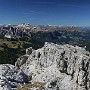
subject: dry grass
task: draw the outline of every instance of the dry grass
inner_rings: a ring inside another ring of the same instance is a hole
[[[32,88],[36,87],[37,89],[37,87],[41,90],[42,90],[45,84],[45,83],[40,82],[37,82],[33,83],[31,85],[31,83],[23,85],[22,86],[21,88],[19,85],[19,88],[18,86],[16,90],[30,90]]]

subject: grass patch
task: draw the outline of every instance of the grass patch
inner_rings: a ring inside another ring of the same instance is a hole
[[[6,64],[6,63],[10,64],[14,64],[16,62],[17,58],[25,54],[26,48],[30,47],[31,43],[32,42],[20,41],[16,41],[6,40],[0,39],[0,64]]]

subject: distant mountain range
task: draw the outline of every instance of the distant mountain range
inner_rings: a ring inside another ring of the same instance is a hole
[[[90,30],[90,27],[79,27],[80,29],[85,30]]]
[[[18,57],[24,54],[25,54],[25,49],[30,47],[34,47],[32,48],[37,49],[43,47],[44,43],[47,42],[52,42],[56,44],[69,44],[74,46],[78,45],[76,46],[85,47],[86,49],[86,50],[90,51],[90,32],[89,27],[82,27],[66,26],[46,25],[35,25],[27,24],[23,23],[25,24],[11,25],[12,24],[6,25],[0,25],[0,63],[6,63],[8,62],[14,64]]]

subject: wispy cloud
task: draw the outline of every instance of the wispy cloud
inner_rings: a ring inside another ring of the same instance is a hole
[[[46,15],[46,13],[38,11],[30,11],[30,10],[27,12],[22,13],[25,15],[36,14],[41,14]]]
[[[55,4],[57,2],[45,2],[41,1],[43,2],[40,1],[38,2],[33,2],[31,3],[40,4]]]
[[[71,7],[84,8],[90,8],[90,5],[86,4],[88,5],[79,5],[66,3],[66,4],[58,2],[55,2],[51,1],[53,2],[47,1],[48,2],[42,1],[36,1],[38,2],[33,2],[31,3],[38,4],[54,4],[63,6],[67,7]]]
[[[83,8],[90,8],[87,4],[87,6],[80,5],[68,4],[57,4],[60,6],[71,7]]]
[[[41,12],[37,11],[27,11],[29,12],[24,12],[22,13],[22,17],[28,20],[32,21],[37,19],[36,16],[33,16],[36,15],[41,15],[46,16],[46,13]],[[33,15],[32,15],[32,14],[33,14]]]
[[[64,4],[66,3],[54,2],[47,2],[49,1],[45,2],[43,1],[39,1],[37,2],[33,2],[31,3],[38,4],[54,4],[63,6],[67,7],[67,6],[71,7],[84,8],[90,8],[90,5],[85,6],[81,5],[71,4],[68,3]]]

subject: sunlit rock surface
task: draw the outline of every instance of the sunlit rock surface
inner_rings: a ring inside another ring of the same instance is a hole
[[[28,76],[21,70],[20,70],[16,67],[12,65],[8,64],[3,64],[1,65],[0,66],[0,90],[12,90],[16,88],[18,88],[16,87],[20,84],[24,84],[22,83],[28,82]]]
[[[21,67],[20,67],[28,76],[32,77],[31,83],[32,82],[42,82],[47,83],[46,86],[47,90],[79,90],[89,90],[90,88],[90,53],[88,52],[83,48],[76,46],[75,47],[67,44],[68,45],[59,45],[51,43],[47,43],[47,41],[44,46],[41,48],[37,50],[32,51],[32,52],[29,56],[25,64],[21,65]],[[54,85],[50,83],[54,82]]]
[[[32,48],[28,48],[25,55],[20,57],[15,64],[15,66],[7,64],[8,65],[0,65],[0,88],[1,88],[0,90],[13,90],[14,87],[14,89],[20,84],[22,86],[21,84],[26,84],[27,88],[28,88],[31,90],[90,90],[90,53],[83,48],[76,46],[75,47],[67,44],[65,45],[59,45],[52,43],[48,43],[46,42],[44,46],[41,48],[37,50],[33,50]],[[35,86],[36,86],[35,82],[40,83],[44,83],[43,89],[42,89],[38,87],[34,87]],[[31,87],[31,85],[34,85],[31,89],[26,83],[28,83],[28,82],[32,84],[29,86]],[[25,89],[16,89],[19,90],[29,90],[24,88]],[[3,88],[5,89],[2,89]]]

